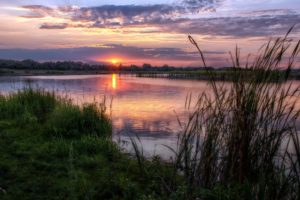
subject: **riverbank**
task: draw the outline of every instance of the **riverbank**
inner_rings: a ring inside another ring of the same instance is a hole
[[[29,69],[18,69],[0,68],[0,76],[44,76],[67,75],[95,75],[100,74],[98,75],[112,74],[127,75],[144,78],[160,78],[173,79],[192,80],[196,80],[209,81],[213,77],[217,81],[232,81],[234,77],[236,72],[229,70],[216,70],[208,71],[204,70],[194,71],[182,71],[184,70],[178,71],[132,71],[110,70],[111,71],[103,70],[61,70]],[[273,71],[271,76],[271,80],[270,81],[275,82],[281,79],[284,75],[284,71]],[[298,70],[291,72],[288,79],[291,80],[300,80],[300,73]],[[250,70],[245,70],[243,73],[247,76],[255,73]]]
[[[286,168],[270,169],[258,168],[254,170],[268,170],[252,176],[254,180],[248,179],[242,182],[236,182],[232,180],[220,181],[216,172],[223,168],[223,164],[214,163],[208,158],[200,162],[193,160],[195,155],[191,150],[193,146],[189,141],[198,142],[194,130],[187,127],[178,140],[179,144],[178,151],[174,153],[174,158],[167,162],[163,161],[157,156],[148,159],[144,157],[137,137],[132,139],[132,145],[136,155],[130,155],[122,151],[117,144],[111,140],[112,129],[111,120],[106,109],[104,102],[83,105],[82,107],[72,104],[70,100],[42,90],[27,89],[5,96],[0,96],[0,199],[8,200],[13,199],[122,199],[158,200],[177,199],[179,200],[200,198],[205,200],[254,199],[260,192],[263,199],[273,198],[280,199],[290,193],[292,197],[297,191],[293,176],[281,174]],[[203,143],[202,153],[201,157],[206,155],[208,148],[207,143]],[[262,145],[250,147],[257,149],[263,148],[267,154],[270,150]],[[203,182],[207,177],[209,181],[216,181],[211,185]],[[261,179],[258,177],[271,175],[270,180]],[[197,178],[201,178],[200,185],[193,185]],[[264,164],[271,165],[268,161],[261,160]],[[206,123],[214,123],[214,119],[212,118]],[[198,125],[191,121],[190,126]],[[264,191],[265,186],[269,186],[268,190]],[[274,144],[274,148],[278,148],[278,144]],[[272,193],[279,188],[278,193]],[[260,154],[255,159],[260,159]],[[219,124],[214,124],[222,128]],[[295,161],[300,161],[298,157]],[[275,105],[271,103],[266,105]]]
[[[5,97],[0,95],[0,199],[138,199],[145,190],[139,175],[137,162],[129,156],[120,152],[116,144],[111,141],[111,121],[105,110],[105,104],[87,104],[82,107],[74,105],[67,99],[61,98],[52,93],[39,90],[27,89]]]
[[[100,70],[93,71],[87,70],[47,70],[43,69],[39,70],[37,69],[33,70],[27,69],[14,69],[4,68],[0,68],[0,76],[36,76],[40,75],[42,76],[61,75],[86,75],[105,74],[109,74],[114,73],[116,72],[112,72]]]

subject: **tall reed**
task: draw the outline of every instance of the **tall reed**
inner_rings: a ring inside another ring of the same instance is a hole
[[[292,29],[282,38],[278,38],[274,41],[270,41],[262,47],[258,55],[253,62],[247,61],[243,66],[240,57],[240,53],[237,47],[231,57],[233,68],[233,76],[232,81],[225,84],[215,81],[213,71],[207,70],[212,93],[203,92],[200,96],[194,109],[190,116],[183,132],[180,136],[178,149],[174,163],[182,169],[188,190],[186,194],[192,194],[198,187],[212,188],[219,184],[228,187],[234,184],[248,184],[251,190],[252,198],[279,199],[296,197],[294,193],[300,186],[299,181],[299,143],[296,126],[300,111],[299,107],[299,86],[293,88],[293,82],[285,82],[289,76],[295,60],[299,53],[299,40],[293,48],[292,41],[287,37]],[[287,157],[293,157],[288,151],[288,146],[284,146],[284,141],[293,138],[296,153],[298,157],[294,157],[287,162]],[[207,67],[203,52],[193,38],[189,35],[189,40],[199,51],[204,67]],[[278,74],[278,78],[274,80],[274,71],[278,71],[282,64],[286,65],[285,69]],[[295,178],[299,182],[292,182]],[[246,73],[242,68],[248,69]]]
[[[184,187],[183,199],[194,199],[199,197],[210,199],[300,199],[300,144],[296,126],[299,121],[300,107],[300,87],[293,82],[287,81],[300,50],[300,41],[295,43],[288,37],[293,28],[292,27],[284,37],[271,40],[260,49],[257,56],[242,63],[240,52],[237,47],[234,53],[230,54],[233,66],[232,81],[224,83],[216,81],[214,73],[207,66],[204,54],[195,40],[189,35],[189,40],[198,50],[209,79],[208,83],[211,89],[200,94],[195,106],[191,105],[191,95],[187,99],[187,108],[191,110],[187,122],[182,124],[182,131],[179,136],[177,149],[171,149],[175,154],[172,164],[173,176],[162,184],[169,193],[181,191]],[[178,173],[184,178],[184,182],[178,182]],[[160,174],[162,180],[166,180],[164,174]],[[294,150],[289,150],[292,145]]]

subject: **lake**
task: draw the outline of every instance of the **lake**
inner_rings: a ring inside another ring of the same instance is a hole
[[[180,127],[177,118],[184,122],[187,115],[185,107],[185,101],[188,94],[192,93],[194,97],[208,88],[207,82],[203,81],[162,79],[158,78],[138,78],[133,76],[112,74],[110,75],[75,75],[53,76],[31,76],[9,77],[0,77],[0,85],[1,93],[5,94],[16,91],[25,87],[43,88],[50,91],[55,91],[60,95],[69,97],[77,104],[81,104],[95,101],[100,103],[105,95],[107,101],[107,105],[112,115],[113,125],[114,140],[119,142],[126,150],[130,149],[130,140],[129,136],[138,136],[142,142],[145,155],[149,155],[158,154],[165,158],[170,157],[170,152],[164,145],[170,146],[176,148],[177,137]]]
[[[183,124],[187,120],[188,112],[185,105],[187,95],[192,94],[195,101],[200,93],[204,91],[209,92],[210,90],[206,81],[153,78],[140,78],[128,75],[123,75],[111,74],[109,75],[74,75],[52,76],[30,76],[8,77],[0,77],[0,88],[2,94],[7,94],[29,86],[35,88],[43,88],[47,90],[57,92],[57,94],[71,98],[73,102],[79,105],[90,102],[101,102],[105,95],[109,113],[111,113],[113,122],[113,138],[125,151],[132,151],[130,143],[130,137],[138,136],[141,142],[145,156],[149,156],[157,154],[167,160],[172,154],[166,146],[176,148],[178,134],[181,130],[178,122],[178,118]],[[299,85],[298,81],[292,85]],[[300,122],[297,128],[299,129]]]

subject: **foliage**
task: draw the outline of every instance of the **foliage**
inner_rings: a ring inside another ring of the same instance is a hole
[[[288,35],[292,28],[285,37],[271,41],[262,47],[258,55],[252,61],[242,62],[238,48],[231,57],[233,68],[232,80],[226,83],[217,81],[214,71],[208,69],[206,73],[209,78],[209,83],[212,93],[204,92],[200,94],[195,106],[191,105],[191,96],[187,97],[186,105],[190,113],[186,123],[180,122],[183,131],[179,134],[178,146],[176,150],[168,147],[174,154],[175,159],[171,160],[173,175],[169,180],[163,172],[159,174],[163,191],[167,191],[167,198],[192,199],[198,198],[206,199],[299,199],[299,176],[300,144],[296,125],[299,121],[299,109],[300,87],[293,87],[292,82],[284,83],[289,77],[294,63],[300,51],[300,41],[296,42],[294,48]],[[190,41],[199,51],[204,67],[207,67],[204,54],[192,37],[189,37]],[[274,74],[282,65],[286,66],[283,73],[275,74],[278,78],[274,79]],[[147,168],[142,162],[141,173]],[[140,157],[141,153],[136,153],[138,160],[142,160]],[[182,175],[183,181],[178,179],[176,175]],[[292,143],[294,149],[290,149]]]
[[[105,114],[105,110],[98,108],[96,103],[90,104],[85,105],[81,108],[70,104],[62,104],[56,108],[49,117],[48,126],[48,132],[55,135],[65,137],[72,138],[77,136],[81,136],[82,133],[86,133],[90,135],[102,136],[106,137],[110,136],[112,128],[110,118]]]
[[[31,88],[26,89],[18,92],[7,96],[0,96],[0,119],[12,119],[25,117],[29,115],[37,120],[41,122],[45,121],[48,115],[52,112],[56,105],[63,100],[57,97],[51,92],[47,92],[41,89],[35,90]]]

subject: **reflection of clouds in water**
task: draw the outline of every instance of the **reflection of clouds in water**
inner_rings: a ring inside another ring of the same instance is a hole
[[[164,156],[168,156],[167,149],[162,145],[176,146],[177,133],[179,130],[179,125],[176,118],[178,116],[181,120],[186,118],[184,106],[187,94],[192,92],[195,100],[198,94],[204,91],[209,92],[207,82],[201,81],[178,80],[142,78],[131,77],[122,75],[121,77],[117,75],[79,75],[75,76],[45,76],[23,77],[0,77],[0,85],[1,93],[5,94],[29,86],[46,89],[46,90],[55,91],[64,96],[68,95],[77,104],[81,104],[89,102],[100,102],[105,94],[108,98],[108,104],[110,96],[113,96],[112,109],[112,113],[114,128],[114,133],[119,133],[122,140],[129,140],[128,136],[133,136],[138,135],[142,141],[145,152],[155,152]],[[296,127],[300,129],[300,122]]]
[[[162,157],[162,158],[166,160],[171,160],[171,157],[175,156],[174,155],[174,154],[168,147],[172,148],[172,149],[176,150],[177,144],[177,136],[173,135],[172,137],[159,138],[147,137],[140,137],[140,140],[136,140],[136,138],[132,138],[137,141],[137,144],[139,148],[143,152],[144,156],[148,157],[149,158],[153,156],[154,155],[158,155]],[[120,138],[117,134],[113,138],[113,140],[117,142],[120,147],[125,151],[134,154],[134,150],[132,144],[131,146],[131,141],[130,137],[128,137],[124,136]]]
[[[141,118],[142,119],[135,119],[125,118],[124,117],[120,118],[114,119],[114,128],[116,133],[120,133],[120,135],[125,136],[135,136],[137,135],[141,137],[142,137],[164,138],[173,136],[177,131],[179,127],[175,120],[171,118],[167,120],[158,119],[149,119],[149,120]]]

